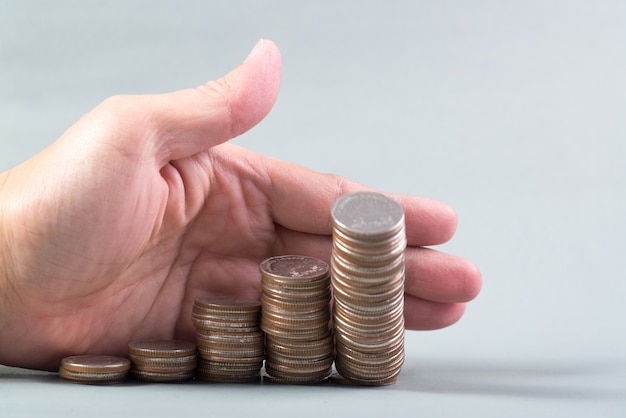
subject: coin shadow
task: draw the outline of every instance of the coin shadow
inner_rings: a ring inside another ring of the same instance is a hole
[[[402,373],[395,386],[396,390],[426,393],[502,396],[526,398],[542,398],[572,400],[579,399],[626,399],[626,389],[621,390],[610,386],[611,374],[615,373],[615,368],[608,364],[595,365],[567,364],[529,364],[513,365],[505,363],[457,363],[425,362],[420,365],[414,365]]]

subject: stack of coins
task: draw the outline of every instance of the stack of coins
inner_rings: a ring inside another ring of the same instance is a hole
[[[261,377],[260,373],[265,356],[264,351],[264,335],[260,328],[261,302],[247,299],[227,297],[204,297],[196,300],[194,304],[192,318],[197,331],[197,341],[199,360],[196,376],[199,380],[224,383],[245,383],[259,381]]]
[[[381,194],[370,192],[360,192],[341,196],[332,207],[333,243],[331,262],[332,285],[334,300],[333,314],[336,349],[335,367],[347,382],[365,385],[381,385],[395,382],[404,361],[404,252],[406,245],[406,238],[403,209],[397,202]]]
[[[168,340],[145,340],[130,343],[128,347],[130,360],[132,364],[131,375],[136,379],[149,382],[179,382],[193,379],[197,362],[197,356],[195,344],[186,341]]]
[[[59,369],[59,376],[64,379],[73,382],[87,384],[103,384],[118,383],[124,380],[127,375],[131,365],[129,360],[121,357],[101,355],[83,355],[79,356],[72,356],[64,358]]]
[[[276,383],[307,384],[325,382],[332,371],[333,355],[333,340],[329,325],[330,317],[330,302],[331,298],[329,269],[326,263],[315,258],[300,256],[281,256],[269,258],[259,265],[262,276],[262,313],[261,326],[266,335],[266,358],[265,369],[268,381]]]

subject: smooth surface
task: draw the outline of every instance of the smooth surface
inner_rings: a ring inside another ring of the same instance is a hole
[[[258,152],[323,171],[337,173],[383,190],[421,195],[449,202],[459,213],[459,228],[456,237],[441,249],[469,257],[482,269],[484,289],[458,324],[445,330],[407,334],[407,362],[397,385],[382,388],[127,384],[123,386],[98,387],[67,384],[55,377],[0,368],[0,416],[165,416],[199,413],[217,416],[293,415],[468,417],[617,417],[626,416],[625,258],[626,215],[626,6],[624,2],[542,1],[515,2],[335,1],[128,1],[113,2],[60,0],[55,2],[0,1],[0,170],[6,170],[42,150],[85,113],[108,96],[121,93],[159,93],[198,85],[220,76],[241,61],[260,37],[273,39],[283,51],[284,71],[278,103],[266,121],[234,142]]]

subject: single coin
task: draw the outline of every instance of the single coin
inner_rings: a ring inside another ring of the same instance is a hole
[[[167,374],[176,373],[191,372],[195,370],[197,366],[197,360],[196,362],[176,364],[177,365],[166,364],[160,363],[155,363],[133,364],[133,370],[137,371],[146,372],[169,373]]]
[[[357,192],[344,195],[336,200],[331,210],[332,217],[334,226],[353,237],[372,239],[379,239],[392,234],[404,225],[404,212],[399,203],[392,199],[379,193],[371,192]]]
[[[218,322],[214,320],[209,320],[199,319],[196,317],[192,317],[192,321],[194,325],[197,329],[210,330],[223,330],[227,331],[233,329],[238,329],[240,333],[242,329],[245,332],[251,332],[258,329],[258,323],[260,318],[252,321],[246,322],[239,322],[235,321],[229,322]]]
[[[315,373],[309,374],[305,374],[301,373],[299,374],[283,373],[279,372],[266,368],[266,374],[274,378],[287,379],[291,380],[295,382],[317,382],[321,380],[326,379],[332,374],[332,368]]]
[[[196,377],[199,380],[212,383],[229,383],[236,384],[257,383],[261,381],[261,377],[260,373],[256,373],[251,375],[240,376],[216,375],[210,374],[212,373],[199,372]]]
[[[198,351],[202,358],[211,360],[217,358],[226,358],[235,360],[248,359],[252,358],[257,359],[263,357],[265,353],[264,347],[256,348],[252,348],[244,347],[232,349],[233,348],[225,349],[221,349],[211,346],[207,348],[199,347]]]
[[[160,340],[147,340],[131,342],[128,347],[129,349],[129,354],[148,357],[184,357],[193,355],[196,351],[196,345],[187,341],[162,339]]]
[[[290,298],[290,295],[278,298],[266,293],[262,294],[263,306],[263,310],[261,318],[269,311],[275,315],[286,316],[308,316],[318,314],[324,311],[328,311],[332,298],[332,294],[329,287],[326,291],[316,293],[305,299]]]
[[[133,354],[129,354],[129,357],[133,365],[133,366],[140,365],[161,365],[165,367],[170,366],[175,367],[181,365],[194,364],[197,360],[197,355],[195,352],[193,355],[182,357],[154,357],[138,356]]]
[[[250,333],[261,331],[261,329],[258,325],[247,327],[244,326],[240,327],[235,327],[215,326],[215,324],[210,321],[201,321],[193,319],[192,320],[198,333],[202,333],[207,335],[221,333],[240,333],[243,335]]]
[[[225,331],[227,332],[204,333],[198,332],[197,335],[197,339],[206,341],[212,343],[252,344],[254,344],[260,341],[262,342],[264,338],[264,333],[258,329],[257,331],[246,333]]]
[[[225,352],[221,353],[203,352],[199,352],[202,360],[220,363],[245,364],[255,364],[261,362],[265,359],[265,354],[255,355],[257,356],[247,355],[239,357],[233,356],[229,353]]]
[[[75,383],[88,384],[109,384],[120,383],[124,381],[128,375],[128,371],[108,373],[97,373],[75,372],[59,369],[58,375],[64,380]]]
[[[147,382],[163,383],[174,382],[181,382],[193,379],[195,375],[195,370],[191,371],[169,373],[165,372],[156,372],[144,371],[135,369],[131,369],[130,374],[134,379]]]
[[[406,241],[406,226],[401,224],[396,228],[394,228],[393,233],[376,239],[364,239],[358,236],[353,235],[348,231],[343,231],[335,226],[332,231],[333,244],[338,244],[341,246],[357,253],[358,257],[360,258],[366,255],[381,255],[394,250],[399,246],[403,246],[402,241]]]
[[[327,273],[322,276],[315,278],[304,278],[300,279],[296,278],[288,277],[273,276],[266,273],[262,273],[261,282],[266,285],[274,286],[277,290],[292,291],[300,292],[311,291],[326,287],[329,277],[329,273]]]
[[[313,341],[326,338],[330,334],[329,325],[326,323],[311,329],[302,329],[285,326],[282,326],[273,322],[262,322],[262,328],[266,333],[266,334],[287,339],[306,341]]]
[[[277,336],[269,335],[266,336],[266,340],[268,345],[278,346],[281,347],[298,350],[299,349],[305,350],[310,349],[325,348],[333,345],[333,339],[332,335],[328,334],[323,338],[312,340],[301,340],[285,339]]]
[[[211,315],[206,315],[202,314],[192,313],[192,318],[197,320],[209,322],[213,322],[221,326],[225,327],[229,324],[234,324],[237,326],[253,326],[258,320],[260,313],[253,316],[247,316],[245,317],[240,314],[233,315],[233,314],[223,316]]]
[[[231,352],[235,353],[250,352],[263,352],[265,347],[265,343],[261,342],[254,344],[233,344],[211,343],[202,343],[201,344],[199,340],[198,349],[199,352]]]
[[[71,356],[67,357],[62,360],[60,368],[66,371],[75,372],[82,372],[95,374],[100,373],[112,373],[125,372],[130,369],[130,360],[126,358],[114,356],[102,355],[80,355],[78,356]]]
[[[331,260],[331,276],[337,272],[339,272],[348,277],[365,285],[369,285],[386,280],[390,277],[394,277],[399,271],[404,271],[404,258],[403,254],[397,257],[390,258],[388,263],[378,265],[374,267],[362,264],[358,264],[347,260],[337,253],[333,253]]]
[[[350,246],[338,239],[336,233],[333,237],[333,253],[335,257],[340,257],[348,263],[368,268],[374,268],[385,265],[391,262],[396,258],[403,257],[407,242],[404,231],[401,230],[402,234],[398,234],[397,239],[395,236],[396,243],[389,243],[394,245],[393,247],[367,248],[363,245],[357,244]]]
[[[316,348],[300,348],[296,349],[290,348],[276,344],[268,344],[266,348],[266,355],[268,359],[273,359],[277,358],[293,360],[302,359],[311,360],[328,358],[332,356],[334,346],[332,345]]]
[[[197,371],[202,371],[208,373],[227,375],[230,374],[239,376],[246,375],[251,375],[255,373],[258,373],[263,366],[263,362],[257,362],[259,363],[241,365],[226,363],[216,363],[208,361],[203,361],[198,365]]]
[[[292,283],[301,281],[308,282],[312,279],[325,278],[329,273],[329,269],[328,264],[321,260],[311,257],[295,255],[287,255],[283,256],[272,257],[265,260],[260,264],[260,269],[262,274],[278,279],[283,278],[289,278]]]
[[[310,312],[304,312],[284,313],[280,311],[266,310],[262,320],[280,323],[284,325],[290,325],[296,327],[318,326],[324,323],[328,324],[331,314],[329,307],[329,302],[326,302],[321,308]]]
[[[294,375],[316,373],[332,367],[333,361],[332,356],[318,360],[300,359],[291,359],[281,358],[271,359],[275,361],[266,360],[266,369],[270,368],[284,372],[288,372]]]
[[[223,312],[227,311],[238,312],[255,312],[259,310],[262,304],[259,301],[250,299],[226,296],[204,296],[196,299],[194,305],[197,307],[202,308],[208,311],[217,312]]]
[[[343,376],[350,379],[353,379],[364,382],[378,382],[385,381],[396,378],[399,374],[403,363],[403,359],[398,361],[397,364],[390,366],[380,368],[370,367],[360,367],[346,361],[342,358],[338,358],[335,364],[336,370]]]

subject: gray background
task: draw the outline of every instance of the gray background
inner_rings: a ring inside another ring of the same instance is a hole
[[[280,97],[267,120],[234,142],[261,153],[350,178],[384,190],[427,196],[449,202],[460,214],[457,236],[441,248],[476,261],[484,276],[483,290],[457,325],[440,331],[407,333],[407,362],[397,385],[382,388],[302,387],[202,385],[132,385],[102,388],[62,384],[54,377],[0,368],[0,416],[110,416],[121,411],[154,416],[187,413],[238,415],[314,416],[331,414],[377,416],[622,416],[626,415],[626,340],[624,336],[626,169],[626,3],[605,1],[470,2],[458,1],[307,1],[66,1],[1,1],[0,9],[0,170],[8,169],[42,150],[83,114],[110,95],[121,93],[159,93],[198,85],[223,74],[240,62],[260,37],[273,39],[283,51],[284,69]]]

